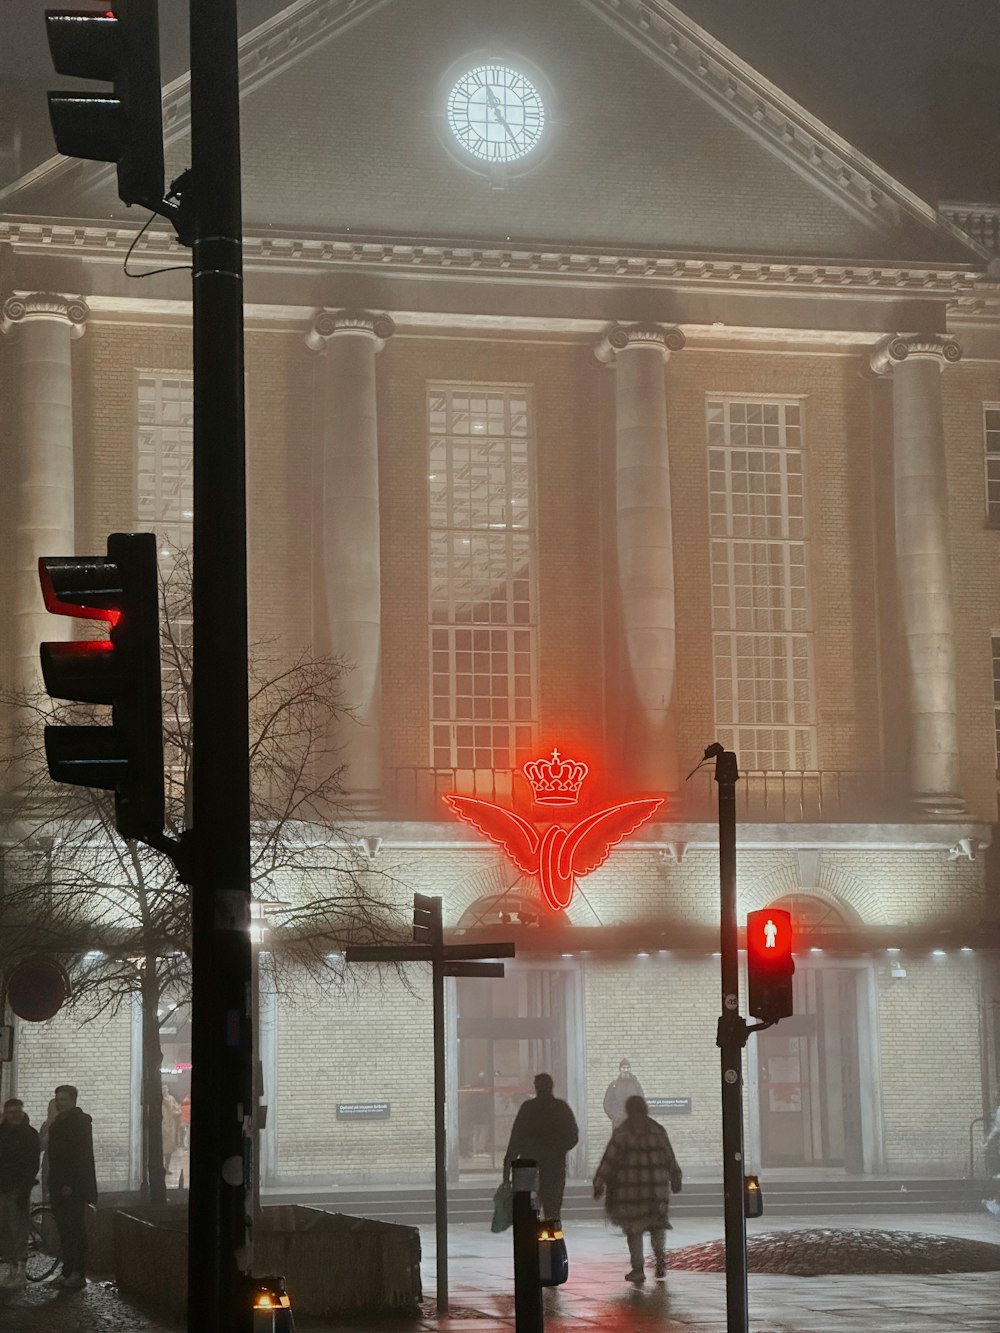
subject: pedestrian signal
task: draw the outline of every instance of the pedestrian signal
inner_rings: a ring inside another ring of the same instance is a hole
[[[793,1014],[793,985],[794,961],[792,955],[792,928],[790,912],[784,909],[768,908],[749,913],[747,917],[746,936],[748,983],[748,1008],[750,1015],[768,1023],[774,1023]]]

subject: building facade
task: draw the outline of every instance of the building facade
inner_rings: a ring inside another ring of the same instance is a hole
[[[739,910],[788,905],[797,924],[796,1016],[749,1040],[746,1065],[747,1156],[755,1166],[868,1173],[962,1173],[998,1091],[996,814],[1000,683],[1000,306],[984,208],[937,210],[858,152],[664,0],[508,0],[425,0],[418,17],[398,0],[299,0],[242,42],[250,634],[349,661],[340,734],[358,844],[400,887],[441,894],[450,938],[515,940],[518,955],[503,981],[455,980],[448,996],[448,1141],[455,1176],[498,1170],[514,1111],[543,1067],[576,1109],[582,1133],[570,1170],[591,1173],[610,1129],[602,1099],[625,1056],[668,1126],[685,1169],[719,1169],[719,874],[714,779],[702,753],[715,740],[737,752]],[[190,298],[185,252],[155,218],[129,259],[137,230],[106,169],[54,159],[0,194],[2,440],[5,468],[2,672],[21,688],[36,680],[37,642],[56,635],[37,594],[37,556],[103,550],[107,532],[140,528],[183,547],[192,523]],[[262,999],[265,1187],[431,1179],[430,982],[416,967],[405,977],[356,977],[339,991]],[[125,1011],[99,1029],[68,1016],[19,1028],[7,1079],[39,1119],[52,1084],[70,1079],[93,1110],[104,1182],[137,1183],[139,1126],[136,1023]],[[653,795],[663,804],[607,851],[582,851],[555,907],[538,875],[448,806],[453,793],[515,811],[538,831]],[[179,171],[187,153],[187,83],[165,90],[168,157]],[[533,760],[577,801],[558,808],[538,802],[522,768]],[[166,1076],[184,1091],[184,1025],[175,1025]]]

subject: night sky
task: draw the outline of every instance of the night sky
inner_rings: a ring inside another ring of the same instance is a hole
[[[996,0],[679,0],[680,8],[847,139],[926,196],[1000,202],[1000,2]],[[6,36],[0,56],[0,146],[8,147],[14,127],[22,128],[22,171],[49,157],[52,148],[45,107],[45,89],[67,82],[51,74],[42,13],[54,0],[1,0]],[[187,0],[160,0],[164,77],[168,80],[186,69]],[[281,0],[239,0],[241,28],[247,30],[282,8]],[[418,13],[422,0],[397,0],[401,10]],[[10,180],[13,167],[0,165],[0,181]],[[488,9],[495,23],[496,3]]]

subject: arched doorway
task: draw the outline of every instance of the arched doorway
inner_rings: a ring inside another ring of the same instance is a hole
[[[810,949],[808,940],[822,938],[826,944],[854,925],[841,906],[820,895],[799,892],[781,898],[769,905],[790,910],[797,942],[793,1016],[754,1036],[748,1068],[751,1131],[757,1143],[762,1167],[831,1167],[857,1175],[874,1168],[880,1158],[877,1107],[877,1042],[874,1029],[874,984],[870,960]]]

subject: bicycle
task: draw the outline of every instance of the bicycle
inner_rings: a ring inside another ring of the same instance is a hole
[[[26,1278],[32,1282],[40,1282],[46,1280],[54,1272],[60,1261],[58,1238],[58,1232],[51,1209],[48,1205],[39,1203],[30,1208],[28,1248],[26,1263]]]

